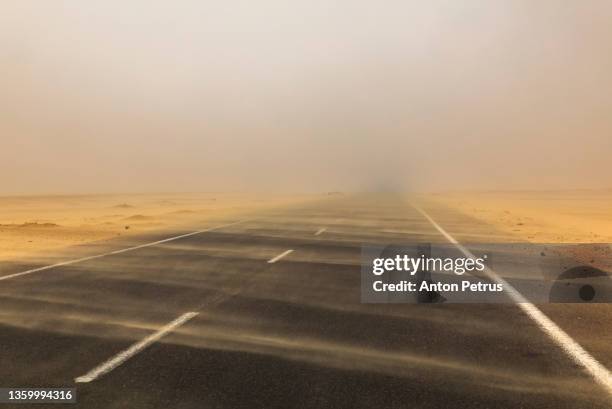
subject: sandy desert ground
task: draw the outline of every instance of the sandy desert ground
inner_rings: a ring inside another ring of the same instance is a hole
[[[458,192],[438,193],[427,195],[427,199],[452,208],[472,217],[485,222],[499,230],[517,237],[517,239],[541,243],[612,243],[612,189],[606,190],[574,190],[537,192],[527,191],[503,192],[499,191],[483,192]]]
[[[0,260],[19,259],[75,245],[122,236],[189,225],[242,213],[316,199],[316,195],[287,195],[283,196],[207,193],[187,193],[183,194],[145,194],[0,197]],[[453,192],[429,194],[423,199],[446,206],[482,221],[521,240],[543,243],[563,242],[570,243],[612,242],[612,190],[583,190],[538,192],[528,191],[506,192]]]
[[[185,193],[183,194],[148,194],[49,196],[0,197],[0,260],[14,259],[42,255],[65,247],[122,236],[138,234],[148,231],[170,229],[188,225],[192,228],[200,223],[266,208],[285,205],[310,199],[310,196],[280,196],[208,193]]]

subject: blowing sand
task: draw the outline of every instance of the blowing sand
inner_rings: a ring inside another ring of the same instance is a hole
[[[427,198],[484,222],[500,230],[526,241],[544,243],[612,243],[612,190],[584,190],[539,192],[531,191],[501,192],[459,192],[431,194]]]
[[[76,196],[40,196],[0,197],[0,260],[23,258],[74,245],[155,230],[163,230],[241,214],[252,211],[295,203],[308,199],[308,196],[278,196],[274,197],[236,194],[209,194],[80,195]]]
[[[156,194],[0,197],[0,260],[20,258],[74,245],[155,230],[162,230],[226,217],[252,211],[295,203],[313,198],[313,196],[274,196],[208,193],[204,194]],[[612,242],[612,190],[579,190],[581,191],[519,192],[457,192],[430,194],[426,198],[482,221],[501,231],[511,234],[522,240],[544,243],[560,242],[571,243]]]

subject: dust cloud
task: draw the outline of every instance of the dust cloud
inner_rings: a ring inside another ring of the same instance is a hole
[[[193,191],[309,191],[377,189],[426,190],[455,188],[510,189],[605,188],[612,186],[608,164],[612,151],[612,105],[611,2],[593,0],[574,2],[513,0],[425,1],[207,1],[57,1],[13,0],[3,2],[0,18],[0,130],[0,194]]]

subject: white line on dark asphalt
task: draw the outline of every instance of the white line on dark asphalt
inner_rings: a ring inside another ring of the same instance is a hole
[[[293,249],[290,249],[276,256],[269,260],[268,259],[268,263],[274,263],[286,256],[294,251]]]
[[[501,277],[493,270],[487,267],[485,271],[494,282],[503,286],[505,291],[508,295],[523,311],[528,316],[560,347],[577,363],[581,366],[612,396],[612,375],[609,370],[600,363],[591,355],[577,342],[557,325],[537,307],[526,299],[522,294]],[[447,232],[437,223],[422,209],[413,205],[417,211],[421,213],[448,241],[453,244],[468,258],[476,258],[472,253]]]
[[[324,227],[322,228],[321,228],[313,235],[317,236],[321,234],[327,230],[328,229]]]
[[[0,281],[18,277],[59,267],[74,264],[107,256],[131,251],[152,246],[195,235],[234,225],[245,222],[244,220],[205,229],[185,234],[168,238],[123,249],[113,251],[106,253],[70,260],[54,264],[36,268],[25,271],[4,276],[0,276]]]
[[[196,312],[189,312],[180,316],[154,333],[134,344],[127,349],[121,352],[93,369],[86,374],[82,376],[75,378],[75,383],[87,383],[93,381],[99,377],[111,371],[119,366],[129,359],[160,339],[167,334],[199,314]]]

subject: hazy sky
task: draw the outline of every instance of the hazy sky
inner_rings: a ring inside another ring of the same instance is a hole
[[[272,190],[316,190],[363,189],[384,186],[418,189],[612,187],[612,2],[589,0],[481,0],[413,1],[313,0],[75,1],[3,0],[0,11],[0,194],[145,191]]]

